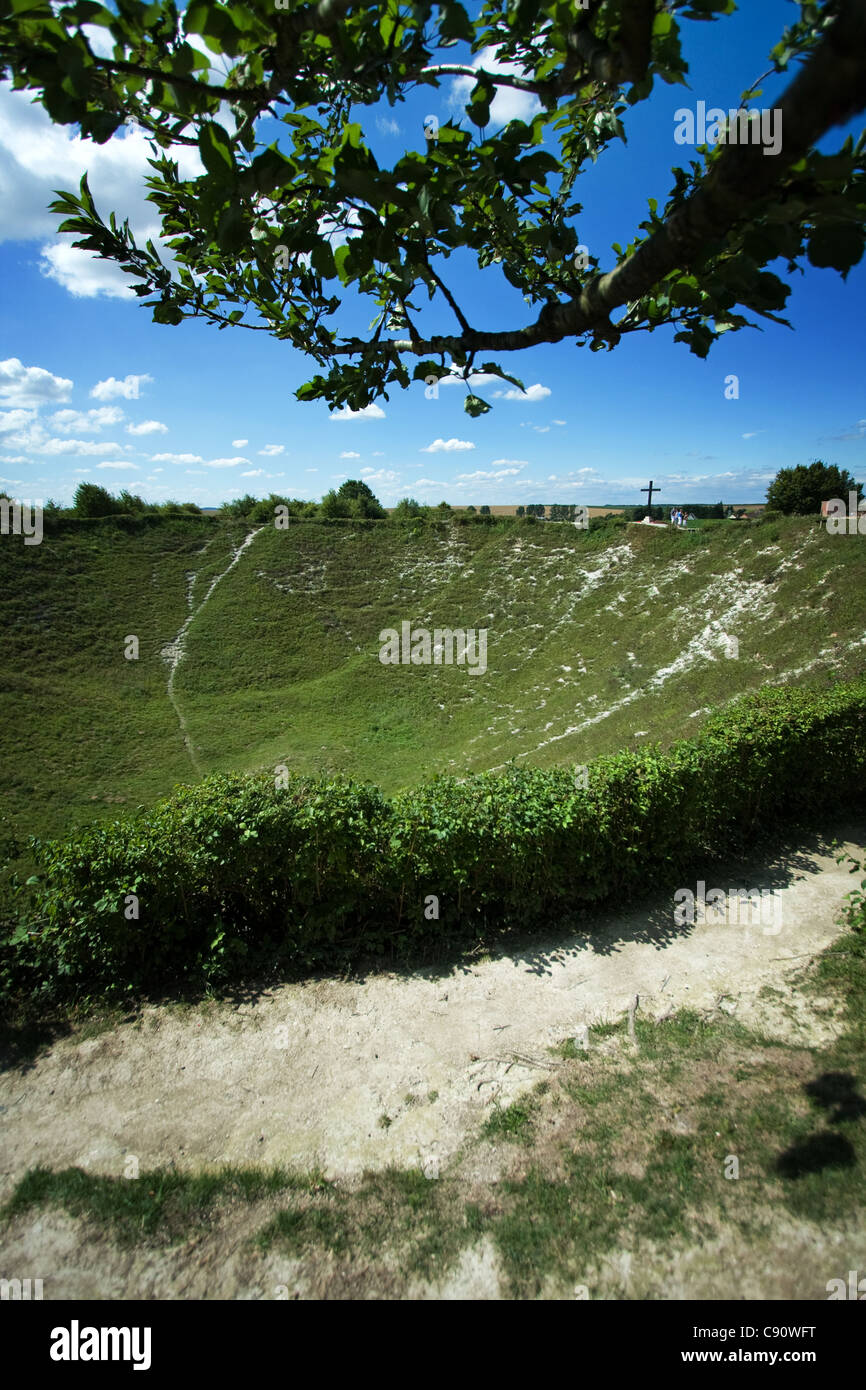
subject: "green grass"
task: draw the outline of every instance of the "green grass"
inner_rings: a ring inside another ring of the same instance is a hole
[[[209,1227],[217,1208],[232,1202],[253,1203],[278,1193],[318,1190],[326,1182],[319,1173],[299,1175],[279,1169],[264,1170],[226,1166],[209,1173],[188,1174],[162,1169],[142,1171],[137,1178],[94,1176],[74,1167],[56,1173],[41,1167],[28,1172],[0,1212],[0,1219],[7,1220],[43,1207],[60,1207],[71,1215],[85,1218],[110,1234],[119,1245],[132,1245],[143,1241],[160,1244],[173,1244]]]
[[[697,730],[707,709],[805,666],[795,681],[817,684],[863,671],[862,649],[847,648],[866,628],[866,550],[857,537],[831,537],[807,520],[792,518],[766,527],[705,527],[687,536],[632,527],[586,533],[558,524],[481,527],[299,524],[282,532],[265,526],[190,626],[174,689],[203,771],[246,771],[284,763],[295,772],[345,772],[394,792],[440,770],[463,774],[516,760],[542,765],[588,762],[597,755],[650,740],[666,745]],[[167,668],[160,654],[187,617],[187,575],[197,606],[248,527],[192,516],[129,528],[107,522],[62,526],[36,547],[0,545],[0,746],[6,768],[6,832],[56,835],[92,819],[151,804],[179,781],[197,780],[166,692]],[[473,677],[462,667],[388,667],[378,662],[379,632],[408,618],[414,625],[488,628],[488,672]],[[717,642],[679,675],[657,679],[713,619],[740,642],[739,660],[727,660]],[[738,585],[763,596],[761,609],[726,616]],[[132,633],[140,639],[139,661],[124,661],[123,642]]]
[[[489,1140],[526,1138],[532,1132],[533,1108],[530,1102],[516,1102],[507,1107],[495,1106],[482,1128],[482,1137]]]

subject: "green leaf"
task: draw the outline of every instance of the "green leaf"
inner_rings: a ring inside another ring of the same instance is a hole
[[[199,135],[199,149],[202,161],[209,173],[219,177],[234,172],[235,162],[230,140],[228,134],[222,126],[214,122],[208,122],[202,126]]]
[[[814,267],[835,269],[844,275],[861,260],[866,242],[863,229],[855,224],[847,223],[836,223],[819,226],[813,231],[809,240],[807,254],[810,262]]]
[[[350,276],[346,263],[350,256],[352,250],[349,246],[344,244],[334,251],[333,256],[336,272],[341,282],[345,285],[348,283]]]
[[[311,262],[314,269],[323,279],[333,279],[338,273],[335,264],[335,257],[328,242],[320,241],[313,247],[311,255]]]

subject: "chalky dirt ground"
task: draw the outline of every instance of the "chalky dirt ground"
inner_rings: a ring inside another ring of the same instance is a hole
[[[778,931],[715,921],[676,928],[669,897],[597,916],[578,934],[534,941],[524,949],[447,969],[287,984],[258,997],[152,1008],[91,1038],[63,1037],[34,1060],[10,1067],[0,1075],[0,1199],[7,1198],[22,1175],[36,1165],[120,1176],[131,1158],[144,1170],[160,1166],[195,1172],[224,1163],[316,1168],[339,1180],[394,1164],[420,1167],[431,1182],[456,1161],[475,1177],[495,1176],[491,1145],[479,1145],[466,1168],[469,1147],[492,1107],[514,1101],[559,1064],[549,1049],[589,1025],[621,1017],[637,999],[638,1017],[659,1019],[681,1008],[732,1015],[768,1035],[807,1046],[828,1042],[841,1028],[839,1005],[789,988],[786,982],[839,934],[839,908],[854,882],[825,841],[804,841],[770,864],[732,865],[728,874],[714,873],[708,887],[761,886],[779,890],[781,909]],[[98,1230],[57,1210],[42,1208],[9,1222],[1,1238],[0,1275],[42,1273],[46,1298],[231,1297],[317,1296],[317,1281],[295,1261],[249,1252],[249,1237],[262,1212],[233,1209],[219,1228],[167,1250],[118,1248]],[[721,1249],[657,1254],[666,1271],[661,1297],[750,1297],[749,1277],[764,1297],[827,1297],[820,1290],[767,1293],[757,1272],[739,1269],[734,1292],[719,1287],[720,1268],[734,1269],[738,1254]],[[480,1241],[440,1285],[419,1285],[412,1296],[432,1298],[501,1297],[495,1251]],[[793,1224],[775,1232],[777,1268],[799,1259],[816,1235]],[[851,1236],[827,1231],[824,1264],[850,1266]],[[843,848],[863,853],[866,825],[849,823],[834,830]],[[607,1297],[635,1296],[628,1271],[615,1267]],[[862,1264],[866,1251],[863,1229],[858,1234]]]

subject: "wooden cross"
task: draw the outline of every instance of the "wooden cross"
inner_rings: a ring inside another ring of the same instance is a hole
[[[648,509],[649,507],[648,515],[651,515],[652,497],[654,489],[657,492],[661,490],[658,488],[654,488],[653,481],[650,479],[649,487],[641,489],[642,492],[648,492]]]

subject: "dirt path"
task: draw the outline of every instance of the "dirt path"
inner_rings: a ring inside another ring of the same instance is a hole
[[[322,1168],[331,1176],[348,1175],[394,1163],[421,1166],[431,1177],[477,1127],[494,1102],[509,1103],[553,1065],[547,1049],[587,1025],[621,1016],[638,995],[642,1016],[656,1018],[682,1007],[726,1011],[777,1037],[820,1043],[835,1033],[834,1015],[820,1013],[784,988],[786,978],[835,937],[840,906],[853,881],[827,850],[804,843],[763,874],[738,865],[731,875],[713,874],[709,887],[750,883],[778,888],[781,913],[778,931],[718,921],[676,928],[669,898],[597,918],[590,933],[534,943],[521,952],[441,972],[375,975],[357,983],[328,980],[286,985],[250,1002],[205,1004],[190,1010],[162,1006],[89,1040],[62,1039],[28,1068],[8,1071],[0,1077],[2,1140],[0,1196],[5,1196],[24,1171],[38,1164],[120,1175],[130,1154],[144,1167],[170,1164],[187,1171],[228,1161]],[[866,844],[866,826],[857,823],[838,834],[852,849]],[[781,991],[776,999],[758,996],[768,984]]]

